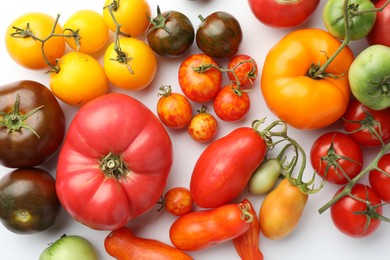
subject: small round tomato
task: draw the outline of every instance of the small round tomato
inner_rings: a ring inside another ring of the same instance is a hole
[[[79,52],[72,51],[67,53],[58,61],[59,71],[50,73],[50,87],[54,95],[65,103],[74,106],[81,106],[93,99],[107,93],[109,88],[108,81],[103,68],[99,62],[90,55]]]
[[[135,37],[145,32],[149,24],[149,17],[151,17],[151,13],[149,3],[145,0],[105,0],[103,11],[103,17],[106,23],[111,31],[116,32],[117,29],[116,24],[112,16],[114,16],[117,23],[121,25],[120,31],[132,37]]]
[[[346,134],[339,132],[327,132],[316,139],[311,148],[310,155],[311,164],[316,173],[332,184],[344,184],[359,174],[363,166],[363,154],[360,146],[356,141]]]
[[[103,49],[108,41],[109,35],[109,30],[101,14],[93,10],[79,10],[71,15],[64,24],[64,33],[77,36],[75,37],[66,38],[67,44],[74,50],[89,54],[95,53]]]
[[[229,79],[237,86],[239,82],[240,87],[244,87],[253,85],[254,80],[258,77],[258,67],[256,62],[253,58],[248,55],[244,54],[239,54],[234,56],[229,60],[227,68]]]
[[[372,188],[384,202],[389,203],[390,203],[390,153],[383,155],[380,159],[378,163],[378,169],[374,169],[370,171],[369,176],[369,182]]]
[[[238,89],[236,85],[228,85],[221,88],[214,100],[213,103],[214,110],[217,116],[221,119],[225,121],[237,121],[243,119],[247,114],[250,108],[250,99],[248,93],[244,91]]]
[[[172,214],[176,216],[181,216],[186,214],[192,211],[193,205],[193,201],[190,190],[188,188],[182,187],[175,187],[167,191],[163,197],[162,204],[165,210]]]
[[[383,145],[380,139],[386,144],[390,141],[390,108],[385,109],[381,110],[373,110],[362,105],[357,99],[353,99],[348,106],[346,113],[344,115],[344,128],[350,136],[363,146],[368,146],[375,147]]]
[[[128,90],[140,90],[146,88],[152,81],[156,75],[158,63],[157,59],[152,49],[143,41],[136,38],[120,38],[119,42],[120,52],[118,55],[116,43],[111,43],[107,48],[104,57],[104,69],[109,80],[112,83],[117,87]]]
[[[51,35],[54,27],[54,34],[62,35],[62,28],[60,24],[56,22],[55,18],[47,14],[38,12],[33,12],[31,13],[27,13],[19,17],[11,23],[7,29],[5,41],[7,51],[11,58],[20,65],[29,69],[40,69],[47,68],[48,66],[47,61],[53,65],[55,64],[57,59],[63,55],[65,51],[65,37],[57,36],[47,38]],[[42,40],[48,38],[44,43],[42,53]],[[46,61],[44,56],[44,54],[48,60]]]
[[[390,47],[390,26],[389,28],[390,20],[390,4],[388,4],[382,11],[378,12],[377,11],[377,16],[373,27],[369,33],[366,37],[367,41],[370,45],[381,44]],[[386,0],[379,0],[374,3],[376,8],[379,8],[383,6],[388,1]]]
[[[331,206],[331,218],[336,227],[343,233],[352,237],[364,237],[370,235],[379,228],[381,221],[374,216],[381,215],[382,211],[381,200],[372,188],[363,184],[357,183],[352,189],[350,196],[345,196]],[[343,189],[342,188],[336,192],[336,196]]]
[[[192,117],[192,107],[190,103],[187,98],[183,95],[179,93],[172,93],[171,86],[163,86],[158,90],[160,90],[159,94],[160,98],[157,104],[157,113],[160,120],[164,125],[170,128],[177,129],[187,126],[190,121]]]
[[[191,138],[196,141],[199,142],[207,142],[212,140],[216,135],[218,131],[218,123],[214,116],[206,111],[206,107],[204,105],[201,110],[198,110],[198,112],[191,120],[188,126],[188,132]]]
[[[222,72],[218,68],[219,66],[215,60],[209,56],[200,52],[199,54],[193,54],[184,59],[181,64],[179,68],[178,74],[178,78],[179,84],[185,96],[191,100],[195,102],[203,103],[208,102],[215,98],[222,84]]]

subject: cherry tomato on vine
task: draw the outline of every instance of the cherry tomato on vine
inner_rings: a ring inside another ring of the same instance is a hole
[[[162,202],[162,207],[167,211],[172,214],[176,216],[181,216],[186,214],[192,211],[193,205],[193,201],[191,193],[189,189],[184,187],[174,187],[167,191],[163,197]]]
[[[213,140],[216,135],[218,131],[218,123],[214,116],[206,111],[206,107],[203,106],[201,110],[198,110],[198,113],[193,117],[192,118],[188,126],[188,132],[191,138],[199,142],[207,142]]]
[[[228,76],[231,81],[235,84],[239,83],[240,87],[252,86],[254,81],[258,76],[258,67],[256,62],[253,58],[248,55],[244,54],[239,54],[234,56],[229,60],[227,68],[228,70]]]
[[[384,202],[389,203],[390,203],[390,153],[383,155],[380,159],[378,163],[378,168],[380,169],[374,169],[370,171],[369,176],[369,182],[372,188]]]
[[[215,98],[213,102],[214,111],[219,118],[225,121],[229,121],[229,122],[241,120],[246,116],[249,111],[250,107],[250,99],[248,93],[239,89],[238,89],[236,85],[228,85],[221,88]]]
[[[377,12],[377,16],[373,27],[369,33],[366,37],[367,41],[370,45],[381,44],[390,47],[390,26],[389,28],[390,20],[390,4],[388,4],[381,12]],[[386,0],[379,0],[374,2],[376,8],[379,8],[383,6],[388,1]]]

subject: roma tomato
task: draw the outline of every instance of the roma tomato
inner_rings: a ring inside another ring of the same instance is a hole
[[[317,8],[320,2],[320,0],[263,0],[248,0],[249,5],[252,12],[257,19],[264,24],[268,26],[280,28],[287,28],[296,27],[306,22],[313,14]]]
[[[195,102],[203,103],[208,102],[215,98],[222,84],[222,72],[215,67],[219,66],[215,60],[209,56],[200,52],[199,54],[193,54],[184,59],[179,68],[178,75],[178,79],[181,89],[186,96],[191,100]]]
[[[351,193],[351,196],[345,196],[331,206],[331,217],[334,224],[338,230],[347,235],[353,237],[365,237],[371,234],[379,228],[381,221],[374,216],[382,214],[381,200],[371,187],[358,183],[353,186]],[[335,193],[336,196],[343,188],[342,188]]]
[[[31,167],[39,165],[51,158],[61,145],[65,134],[65,115],[56,98],[48,88],[40,83],[33,81],[25,80],[7,84],[0,87],[0,163],[6,167],[17,168]]]
[[[390,23],[390,5],[388,4],[381,12],[377,12],[376,19],[373,27],[369,33],[366,37],[368,43],[371,45],[379,44],[384,45],[390,47],[390,27],[388,26]],[[383,7],[387,0],[377,0],[379,1],[375,1],[375,7],[378,8]]]
[[[239,85],[241,87],[247,87],[252,86],[254,81],[258,78],[258,67],[256,62],[253,58],[248,55],[244,54],[239,54],[234,56],[229,60],[227,68],[227,73],[229,78],[235,85]]]
[[[385,144],[390,141],[390,108],[385,109],[381,110],[373,110],[364,106],[356,99],[352,99],[348,107],[346,112],[343,117],[344,121],[344,128],[351,137],[360,144],[364,146],[376,147],[382,145],[382,141]]]
[[[267,105],[274,114],[292,126],[299,129],[317,129],[330,125],[339,119],[345,112],[349,102],[350,90],[347,74],[354,57],[352,51],[347,47],[342,50],[326,69],[324,73],[319,73],[319,65],[325,64],[329,58],[339,47],[341,42],[322,29],[301,29],[289,33],[270,49],[266,57],[263,67],[260,86],[262,93]],[[331,74],[337,77],[329,76]]]
[[[188,126],[188,132],[191,138],[198,142],[207,142],[213,140],[216,135],[218,131],[218,123],[214,116],[206,111],[206,107],[204,105],[201,110],[198,110],[197,115],[193,116]]]
[[[378,163],[378,169],[374,169],[370,171],[369,176],[369,182],[372,188],[377,194],[381,199],[383,202],[390,203],[390,153],[383,155],[380,159]]]
[[[162,199],[162,207],[167,211],[172,214],[176,216],[181,216],[188,213],[192,211],[193,205],[193,201],[190,190],[184,187],[175,187],[173,188],[172,188],[166,192]]]
[[[278,159],[274,158],[270,158],[261,163],[259,167],[255,170],[250,179],[248,183],[248,189],[251,194],[258,195],[265,194],[272,190],[276,183],[282,173],[282,162]]]
[[[132,219],[147,211],[157,203],[165,188],[166,182],[172,163],[172,144],[168,133],[155,115],[139,101],[127,95],[118,93],[111,93],[95,99],[79,109],[70,125],[62,148],[60,152],[57,166],[56,185],[57,193],[62,205],[67,212],[78,221],[94,229],[103,230],[112,230],[123,226]]]
[[[234,130],[225,136],[210,143],[197,160],[192,173],[190,184],[190,188],[194,202],[200,207],[209,208],[215,208],[225,204],[237,197],[246,187],[251,175],[264,159],[267,150],[267,146],[261,135],[256,129],[249,127],[241,127]]]
[[[300,191],[298,187],[290,183],[290,179],[286,178],[264,198],[259,211],[259,220],[262,234],[269,239],[275,240],[284,238],[290,234],[297,226],[302,215],[308,199],[308,195]]]
[[[242,32],[240,24],[236,18],[232,15],[226,12],[219,11],[211,14],[204,18],[201,16],[199,16],[201,22],[197,29],[196,34],[196,43],[199,49],[206,54],[212,57],[217,58],[224,58],[231,57],[237,53],[241,44],[242,40]]]
[[[239,203],[237,204],[228,204],[212,209],[191,212],[180,217],[174,221],[170,228],[169,233],[170,239],[172,243],[176,248],[187,251],[193,251],[202,249],[229,241],[247,232],[250,228],[253,216],[249,211],[249,204],[245,203]]]

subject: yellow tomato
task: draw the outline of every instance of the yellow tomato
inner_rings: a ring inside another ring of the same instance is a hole
[[[116,20],[121,26],[120,31],[129,35],[135,37],[146,31],[149,24],[149,17],[151,17],[151,13],[149,3],[145,0],[105,0],[105,3],[103,11],[103,16],[106,22],[110,29],[114,32],[116,31],[116,25],[110,12],[112,9],[112,13]]]
[[[90,55],[78,52],[68,52],[58,61],[60,71],[56,73],[54,72],[50,74],[50,87],[55,96],[63,102],[73,106],[81,106],[93,99],[107,93],[109,88],[109,84],[103,68],[99,62]]]
[[[79,10],[70,16],[64,24],[64,33],[68,34],[72,34],[77,31],[79,37],[78,44],[75,38],[71,37],[66,39],[66,41],[73,50],[77,50],[84,53],[91,54],[100,51],[105,46],[108,41],[109,37],[109,30],[101,14],[93,10]]]
[[[5,42],[7,51],[10,56],[15,62],[24,67],[30,69],[40,69],[47,68],[48,66],[43,54],[44,53],[49,63],[54,65],[57,59],[63,55],[65,51],[65,39],[61,36],[54,36],[45,41],[43,51],[42,53],[42,40],[46,39],[51,33],[55,25],[54,34],[62,34],[62,28],[59,23],[55,24],[55,18],[47,14],[38,12],[33,12],[31,13],[27,13],[19,17],[12,22],[7,29],[6,33]]]
[[[134,90],[139,90],[148,86],[154,78],[157,71],[157,59],[152,49],[144,42],[136,38],[120,38],[119,43],[120,48],[125,57],[119,57],[115,49],[115,43],[110,44],[107,48],[104,57],[104,68],[107,76],[110,82],[121,89]]]

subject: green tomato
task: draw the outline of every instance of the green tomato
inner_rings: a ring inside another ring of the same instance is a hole
[[[248,186],[250,194],[259,195],[264,194],[268,192],[273,188],[281,173],[282,167],[280,161],[276,159],[268,159],[261,164],[255,171],[252,175],[249,181]]]
[[[99,258],[96,250],[90,242],[86,239],[80,236],[73,235],[69,236],[64,235],[44,250],[40,255],[39,260],[71,260],[75,259],[90,260],[98,260]]]
[[[357,40],[362,38],[366,36],[371,30],[375,23],[376,19],[376,12],[374,11],[366,12],[367,10],[371,10],[375,9],[375,5],[369,0],[349,0],[347,10],[349,18],[349,32],[350,40]],[[335,37],[341,39],[345,39],[345,21],[343,13],[344,6],[345,0],[328,0],[324,6],[323,13],[323,22],[327,30]]]
[[[361,52],[355,59],[351,65],[349,71],[348,76],[352,94],[355,96],[358,101],[367,107],[376,110],[381,110],[390,107],[390,47],[379,45],[372,45]]]

